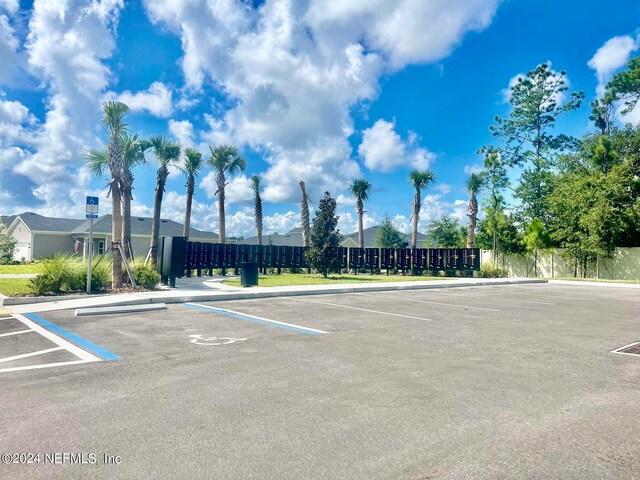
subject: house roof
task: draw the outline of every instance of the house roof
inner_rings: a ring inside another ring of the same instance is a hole
[[[303,246],[302,235],[302,229],[298,227],[299,228],[294,228],[285,234],[274,233],[269,235],[263,235],[263,245],[288,246]],[[257,236],[242,239],[236,242],[240,244],[255,245],[259,244]]]
[[[15,220],[16,216],[16,215],[5,216],[1,215],[0,216],[0,223],[4,224],[4,226],[8,228],[13,222]]]
[[[280,234],[276,233],[269,235],[263,235],[263,245],[292,246],[302,246],[302,229],[299,227],[295,227],[285,234]],[[373,226],[363,230],[365,247],[370,248],[376,247],[376,240],[381,226]],[[358,231],[347,235],[343,235],[341,243],[342,246],[358,246]],[[241,244],[258,245],[258,240],[256,236],[237,241]],[[426,237],[423,233],[418,232],[417,239],[418,245],[422,245]],[[411,243],[411,234],[400,233],[407,243]]]
[[[131,216],[131,235],[138,235],[151,236],[152,218]],[[160,236],[182,236],[183,232],[183,225],[174,221],[166,219],[161,219],[160,230]],[[112,215],[105,215],[94,220],[93,228],[93,232],[99,234],[111,234],[112,230]],[[189,236],[190,238],[205,239],[213,241],[218,241],[218,233],[201,231],[191,227]],[[81,223],[70,232],[74,234],[89,234],[90,220],[81,221]]]
[[[381,226],[377,225],[363,229],[364,243],[365,248],[372,248],[376,247],[376,240],[380,231]],[[343,242],[348,241],[349,239],[353,240],[357,245],[358,241],[358,232],[354,232],[344,237]],[[426,236],[418,231],[417,238],[417,242],[420,246],[425,240]],[[401,233],[400,234],[407,243],[411,243],[411,234]]]
[[[81,224],[84,220],[47,217],[31,212],[24,212],[13,217],[12,224],[18,216],[31,231],[40,231],[62,233],[68,233]]]

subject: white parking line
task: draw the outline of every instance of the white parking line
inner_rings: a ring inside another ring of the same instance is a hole
[[[10,316],[9,316],[7,317],[1,317],[0,320],[6,320],[14,318]]]
[[[15,318],[23,323],[32,330],[37,332],[57,345],[61,348],[65,349],[82,360],[87,361],[100,361],[100,358],[99,358],[56,335],[20,314],[14,314],[14,318]]]
[[[297,298],[285,297],[277,297],[279,298],[287,300],[299,302],[320,304],[325,305],[342,308],[355,310],[384,315],[394,316],[398,317],[407,318],[431,322],[432,320],[427,318],[393,313],[388,312],[365,309],[326,302],[310,300],[305,300]]]
[[[7,362],[28,357],[40,355],[56,351],[62,350],[65,348],[58,346],[60,347],[55,347],[47,349],[34,352],[27,353],[1,359],[0,358],[0,363]]]
[[[585,297],[568,296],[560,294],[556,294],[538,293],[537,292],[533,295],[537,296],[542,297],[556,298],[568,300],[586,300],[597,301],[610,300],[610,298],[602,297],[597,297],[593,296]],[[623,299],[623,301],[628,302],[640,302],[640,300],[632,299]],[[514,293],[523,294],[529,293],[525,291],[518,291]]]
[[[0,334],[0,337],[2,337],[16,335],[24,333],[32,332],[35,330],[27,329],[29,330],[24,330]]]
[[[230,315],[234,317],[252,321],[257,321],[258,323],[267,324],[304,333],[319,334],[325,334],[329,332],[284,322],[277,321],[228,309],[217,307],[213,307],[195,303],[187,303],[184,305],[202,309]]]
[[[610,351],[610,353],[614,353],[624,355],[634,356],[636,357],[640,356],[640,355],[632,353],[628,353],[621,351],[631,347],[640,344],[640,342],[633,342],[633,343],[626,345]]]
[[[478,295],[470,295],[466,293],[463,295],[466,297],[482,299],[494,301],[499,301],[517,303],[535,304],[552,306],[556,303],[542,302],[533,301],[517,300],[506,299],[495,297],[490,297]],[[455,292],[439,292],[442,293],[448,293],[452,294]]]
[[[453,304],[438,302],[424,300],[411,298],[407,297],[402,297],[394,296],[393,298],[398,300],[411,301],[421,303],[437,305],[450,307],[480,310],[486,311],[501,312],[501,310],[481,307],[477,307],[465,305]],[[370,296],[375,295],[377,296],[379,294],[361,294]]]
[[[38,369],[48,368],[66,365],[73,365],[87,363],[91,363],[90,361],[80,360],[73,360],[75,361],[59,362],[45,364],[31,365],[18,367],[14,367],[2,369],[0,369],[0,373],[5,373],[9,372],[25,370]]]

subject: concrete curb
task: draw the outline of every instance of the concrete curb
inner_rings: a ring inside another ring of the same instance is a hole
[[[501,280],[473,281],[452,281],[445,283],[438,283],[432,284],[424,283],[417,285],[408,282],[392,285],[383,283],[374,285],[352,284],[352,285],[328,288],[324,286],[311,289],[295,289],[283,291],[279,289],[275,290],[269,290],[265,287],[259,290],[243,289],[238,289],[234,291],[220,290],[214,293],[206,292],[193,292],[182,294],[177,293],[171,296],[143,296],[143,292],[138,296],[134,296],[121,300],[115,298],[107,303],[97,302],[91,305],[92,298],[106,300],[104,295],[99,297],[88,297],[80,298],[88,303],[81,306],[75,305],[63,306],[64,299],[56,297],[60,304],[56,306],[55,310],[91,307],[124,306],[166,303],[179,303],[213,301],[222,301],[297,296],[367,292],[418,290],[483,286],[529,284],[548,283],[543,279],[505,279]],[[27,306],[27,302],[13,305]]]
[[[0,294],[0,305],[7,306],[15,305],[34,304],[72,300],[81,300],[99,298],[108,296],[107,294],[91,295],[74,295],[54,296],[32,297],[7,297]]]
[[[158,304],[141,305],[121,306],[98,307],[88,308],[82,308],[76,309],[75,316],[83,316],[107,314],[122,313],[130,313],[152,311],[166,309],[165,303],[160,303]]]
[[[555,280],[551,279],[547,282],[554,284],[577,286],[607,287],[640,289],[640,284],[631,284],[608,282],[598,282],[582,281],[560,280]]]

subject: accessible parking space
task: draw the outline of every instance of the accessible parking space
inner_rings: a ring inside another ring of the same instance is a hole
[[[15,478],[334,478],[357,479],[394,478],[640,478],[640,355],[639,298],[629,290],[547,285],[533,285],[318,295],[169,305],[166,311],[75,317],[68,311],[43,313],[39,326],[48,324],[120,356],[120,361],[2,373],[0,451],[94,453],[100,461],[81,464],[0,465],[0,477]],[[13,317],[0,321],[0,338],[0,358],[48,348],[38,333],[14,333],[32,327]],[[119,456],[119,463],[104,461],[104,455]],[[49,354],[69,354],[65,348]]]
[[[34,314],[13,314],[3,317],[0,323],[0,374],[30,370],[36,370],[118,359],[118,356],[59,327]]]

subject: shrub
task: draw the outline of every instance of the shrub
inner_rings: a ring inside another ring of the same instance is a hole
[[[491,263],[483,263],[480,268],[480,270],[475,272],[475,277],[488,278],[494,278],[507,277],[508,273],[506,269],[501,269],[503,268],[496,267]]]
[[[30,285],[36,295],[42,295],[66,293],[86,290],[87,270],[87,263],[77,258],[72,257],[68,255],[57,255],[43,261],[43,266],[44,272],[31,280]],[[92,269],[92,291],[102,291],[111,280],[110,266],[108,262],[102,262],[98,261]]]
[[[70,256],[66,255],[57,255],[43,261],[44,273],[31,280],[30,285],[37,295],[60,293],[65,290],[68,291],[74,288],[77,284],[76,271],[74,263]]]
[[[154,265],[150,263],[145,266],[143,261],[136,261],[133,265],[133,275],[137,286],[149,289],[154,289],[161,279],[160,275],[157,271]]]
[[[92,273],[91,292],[99,292],[104,291],[106,287],[111,281],[111,263],[106,261],[97,261],[92,268]],[[87,263],[78,261],[76,264],[76,284],[74,290],[85,291],[86,289],[87,275]]]

